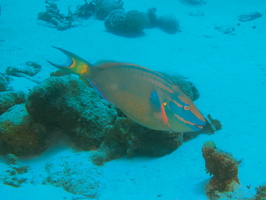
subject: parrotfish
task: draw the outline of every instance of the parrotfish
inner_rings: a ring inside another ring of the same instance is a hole
[[[84,80],[90,83],[100,95],[109,102],[118,108],[127,116],[134,121],[148,128],[155,130],[177,132],[189,132],[201,130],[206,124],[206,120],[189,97],[179,88],[166,77],[160,73],[138,65],[123,62],[107,61],[101,61],[93,65],[76,55],[66,50],[54,47],[62,52],[69,58],[65,65],[58,65],[48,61],[51,64],[59,69],[69,73],[77,74]]]

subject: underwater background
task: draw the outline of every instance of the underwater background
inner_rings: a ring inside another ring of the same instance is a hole
[[[113,199],[122,200],[171,200],[240,199],[255,200],[266,199],[266,175],[265,142],[266,124],[265,117],[266,85],[266,2],[262,0],[153,0],[92,0],[56,0],[38,1],[0,0],[0,9],[0,117],[0,189],[1,199],[10,200],[38,199],[43,200]],[[181,133],[151,130],[140,125],[129,119],[118,109],[99,96],[97,92],[77,76],[58,71],[47,60],[58,64],[67,62],[66,56],[53,47],[59,47],[72,52],[93,64],[101,60],[112,60],[140,65],[163,74],[193,100],[201,112],[208,120],[208,126],[201,131],[190,133]]]

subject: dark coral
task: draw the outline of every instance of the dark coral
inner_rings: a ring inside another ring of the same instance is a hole
[[[136,10],[132,10],[127,12],[125,20],[125,32],[131,34],[135,34],[139,33],[145,28],[146,28],[149,22],[148,19],[149,21],[147,14]]]
[[[123,9],[118,9],[113,11],[106,17],[104,22],[107,29],[114,33],[119,34],[126,36],[138,35],[139,34],[143,31],[143,29],[147,27],[149,23],[149,20],[147,14],[136,10],[132,10],[126,13]]]
[[[210,181],[206,187],[206,192],[210,199],[214,199],[218,197],[219,197],[219,193],[224,192],[232,191],[239,185],[238,172],[238,168],[239,162],[235,159],[233,158],[231,154],[222,151],[218,149],[217,148],[214,142],[210,141],[205,143],[202,149],[202,153],[205,160],[205,166],[208,174],[213,175],[213,176]]]
[[[174,16],[170,15],[163,15],[158,18],[158,27],[164,31],[170,34],[173,34],[178,32],[179,30],[180,32],[179,24],[177,20]]]
[[[149,25],[148,23],[147,28],[153,28],[157,26],[158,24],[158,17],[156,13],[156,8],[150,8],[149,10],[148,8],[147,15],[149,21]]]
[[[144,127],[124,117],[119,117],[116,121],[113,128],[111,128],[105,137],[104,141],[101,145],[97,153],[93,158],[94,164],[101,165],[105,162],[125,155],[132,156],[137,154],[140,155],[150,156],[154,157],[163,156],[172,152],[180,146],[181,146],[183,139],[183,134],[179,133],[175,133],[159,131],[152,130]]]
[[[113,10],[119,9],[123,9],[123,4],[122,0],[95,0],[95,14],[96,18],[100,20],[104,20]]]
[[[147,28],[151,28],[158,27],[164,31],[170,34],[173,34],[179,31],[180,31],[179,24],[175,17],[171,15],[166,15],[159,17],[157,17],[156,12],[156,8],[150,8],[146,13],[138,11],[139,10],[133,10],[126,12],[122,9],[118,9],[111,11],[109,15],[105,18],[104,23],[106,28],[110,31],[116,34],[124,36],[140,36],[144,29]]]
[[[63,76],[61,77],[51,77],[38,86],[34,88],[30,94],[26,103],[27,110],[28,112],[34,120],[47,126],[53,125],[62,128],[65,133],[69,135],[79,149],[87,149],[97,148],[103,140],[107,128],[114,122],[116,115],[115,109],[107,102],[99,97],[95,90],[89,87],[82,81],[71,76]]]
[[[126,17],[126,12],[122,9],[117,9],[115,10],[114,10],[105,18],[104,23],[106,28],[110,31],[114,33],[123,33],[124,31],[124,25]]]
[[[33,122],[28,115],[25,108],[25,104],[20,104],[12,107],[11,109],[0,116],[0,154],[2,155],[13,154],[20,157],[25,157],[37,155],[44,151],[48,146],[47,144],[48,140],[47,136],[46,129],[43,125]]]

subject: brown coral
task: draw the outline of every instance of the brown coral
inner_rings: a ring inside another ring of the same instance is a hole
[[[237,160],[233,158],[231,154],[222,151],[218,149],[217,148],[214,142],[210,141],[205,143],[202,149],[203,156],[205,160],[205,164],[207,172],[208,173],[213,176],[210,181],[206,188],[207,195],[212,199],[218,198],[220,192],[226,192],[234,190],[239,184],[238,173],[238,164]]]

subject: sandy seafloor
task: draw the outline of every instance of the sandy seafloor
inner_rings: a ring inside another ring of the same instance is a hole
[[[0,72],[4,72],[6,66],[16,66],[30,60],[42,64],[42,70],[37,76],[44,80],[55,69],[47,63],[46,59],[52,60],[58,63],[63,62],[65,57],[51,46],[61,47],[75,53],[93,63],[102,59],[109,59],[134,63],[156,70],[177,73],[189,78],[198,88],[201,95],[196,104],[204,114],[210,114],[221,121],[223,125],[222,130],[213,135],[201,135],[195,139],[185,143],[174,152],[166,156],[158,158],[125,157],[107,163],[99,169],[101,185],[99,189],[97,199],[102,200],[112,199],[121,200],[153,200],[157,199],[170,200],[202,200],[207,199],[204,189],[210,177],[205,171],[205,167],[201,151],[202,146],[205,141],[213,140],[219,149],[232,153],[235,158],[242,161],[239,167],[239,178],[242,186],[250,186],[249,194],[254,194],[256,187],[266,182],[266,160],[265,156],[266,148],[266,122],[265,118],[266,104],[266,2],[262,0],[208,0],[206,5],[199,7],[188,6],[177,0],[152,1],[144,0],[124,0],[124,6],[126,10],[136,9],[144,12],[151,7],[156,7],[159,14],[173,13],[179,21],[182,32],[174,34],[168,34],[158,29],[145,29],[143,37],[129,38],[117,36],[106,31],[102,21],[91,18],[81,26],[64,31],[60,31],[45,26],[37,20],[37,13],[45,10],[44,1],[32,0],[23,1],[17,0],[1,0],[0,33]],[[11,200],[24,200],[34,199],[49,200],[74,199],[78,197],[59,188],[48,185],[24,183],[20,188],[14,188],[0,183],[0,199]],[[76,153],[62,144],[51,148],[40,156],[25,160],[20,160],[20,164],[29,165],[33,174],[37,176],[45,176],[44,166],[50,159],[66,155],[75,161],[83,162],[85,152]],[[248,22],[244,22],[239,25],[237,18],[241,13],[257,11],[263,14],[261,18]],[[18,78],[13,81],[13,87],[19,90],[29,90],[34,84],[30,81],[22,78]],[[58,0],[57,3],[62,12],[66,12],[69,4],[74,9],[77,4],[84,4],[83,0],[69,1]],[[220,32],[214,27],[231,26],[235,28],[234,34],[225,34]],[[2,158],[0,164],[0,174],[8,167]],[[205,16],[191,16],[191,13],[203,12]]]

